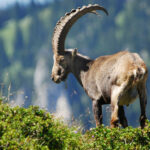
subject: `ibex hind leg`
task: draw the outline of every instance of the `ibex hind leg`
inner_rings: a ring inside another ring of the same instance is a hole
[[[121,127],[125,127],[124,128],[128,126],[128,123],[125,115],[124,108],[123,106],[119,106],[119,110],[118,113],[120,124],[123,126]]]
[[[143,82],[139,84],[138,87],[139,100],[140,100],[141,113],[140,120],[139,118],[141,127],[142,128],[146,127],[145,126],[145,122],[147,118],[146,115],[146,108],[147,100],[146,87],[146,83],[144,82],[143,84]]]
[[[111,120],[110,124],[112,128],[115,127],[119,126],[118,125],[118,122],[120,118],[120,120],[122,125],[125,127],[127,126],[127,122],[125,120],[126,120],[124,113],[123,107],[122,109],[119,105],[119,101],[123,92],[126,87],[127,83],[123,83],[123,84],[119,86],[115,85],[112,87],[111,94],[111,107],[112,109]],[[123,116],[123,118],[120,117]],[[124,124],[123,121],[125,121]],[[120,108],[120,112],[119,110]]]

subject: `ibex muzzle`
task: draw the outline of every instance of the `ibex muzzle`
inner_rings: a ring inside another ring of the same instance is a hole
[[[64,56],[60,56],[56,55],[56,57],[54,54],[54,62],[52,70],[51,79],[56,83],[60,83],[60,82],[65,80],[67,77],[68,73],[67,69],[68,71],[67,67],[66,60],[65,62]]]
[[[147,68],[144,62],[137,53],[131,53],[127,51],[121,51],[113,55],[101,56],[93,60],[86,56],[81,55],[76,49],[72,49],[66,50],[64,47],[65,40],[68,32],[74,23],[82,16],[88,13],[93,13],[97,14],[95,10],[101,10],[108,15],[108,13],[106,9],[96,4],[94,5],[83,6],[82,8],[75,9],[68,13],[58,21],[57,25],[56,25],[52,39],[52,45],[54,56],[54,64],[52,69],[52,73],[51,77],[54,82],[57,83],[64,81],[69,73],[73,73],[90,98],[92,99],[94,116],[96,122],[96,126],[102,125],[102,104],[111,104],[112,109],[111,122],[110,121],[111,127],[117,127],[120,120],[121,125],[124,127],[128,126],[127,120],[125,116],[123,105],[130,105],[139,95],[141,110],[140,123],[142,128],[145,126],[147,97],[146,94],[146,82],[148,74]]]

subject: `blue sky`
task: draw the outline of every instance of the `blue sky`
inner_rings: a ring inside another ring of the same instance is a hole
[[[26,4],[30,2],[32,0],[0,0],[0,8],[5,8],[15,3],[15,2],[19,2],[21,4]],[[45,0],[35,0],[35,2],[43,3]]]
[[[27,3],[31,0],[0,0],[0,8],[5,8],[15,3],[16,2],[23,3]]]

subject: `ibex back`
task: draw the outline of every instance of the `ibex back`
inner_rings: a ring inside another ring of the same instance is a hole
[[[111,120],[111,127],[115,127],[118,126],[118,121],[124,127],[128,126],[127,120],[125,116],[123,105],[130,105],[139,95],[141,109],[140,124],[142,129],[145,125],[146,115],[146,105],[147,101],[146,90],[146,83],[148,72],[147,68],[144,62],[137,53],[131,53],[127,51],[121,51],[113,55],[103,56],[98,57],[97,59],[93,60],[86,56],[84,56],[77,52],[77,49],[65,49],[64,44],[67,34],[73,24],[82,16],[89,12],[96,13],[96,10],[101,10],[108,15],[108,13],[106,9],[96,4],[94,5],[83,6],[82,8],[74,9],[59,20],[55,28],[54,33],[52,39],[52,45],[54,56],[54,64],[52,69],[52,73],[51,77],[54,82],[58,83],[65,80],[69,73],[73,73],[90,98],[92,99],[94,116],[96,122],[96,126],[102,125],[102,104],[111,104],[112,111]]]

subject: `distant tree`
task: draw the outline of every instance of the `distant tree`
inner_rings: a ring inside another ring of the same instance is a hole
[[[22,51],[23,53],[24,44],[22,32],[18,24],[18,22],[16,22],[16,32],[15,37],[14,44],[15,58],[17,55],[18,59],[20,54],[21,56]]]
[[[36,6],[35,0],[31,0],[30,2],[30,6],[32,10],[33,9],[37,7]]]
[[[5,10],[0,10],[0,28],[4,26],[5,21],[6,21],[11,18],[10,17],[9,11]]]
[[[150,14],[149,12],[150,4],[148,0],[142,1],[138,0],[134,1],[128,1],[125,6],[124,10],[121,11],[121,12],[116,19],[118,27],[117,36],[118,34],[118,40],[121,40],[122,44],[124,44],[124,46],[128,46],[129,48],[134,49],[139,51],[143,49],[149,49],[150,37],[150,30],[149,26],[150,22]]]
[[[4,39],[0,38],[0,68],[1,70],[5,68],[6,67],[8,67],[9,63],[10,65],[9,61],[8,57],[7,57],[4,45],[3,40]]]
[[[20,18],[21,10],[20,6],[18,2],[16,2],[12,10],[12,17],[17,20]]]
[[[37,13],[33,14],[32,15],[32,23],[30,24],[29,31],[30,34],[29,39],[28,47],[31,48],[39,48],[45,39],[46,38],[45,33],[47,33],[47,31],[45,31],[45,26],[44,28],[43,22],[41,22]]]

